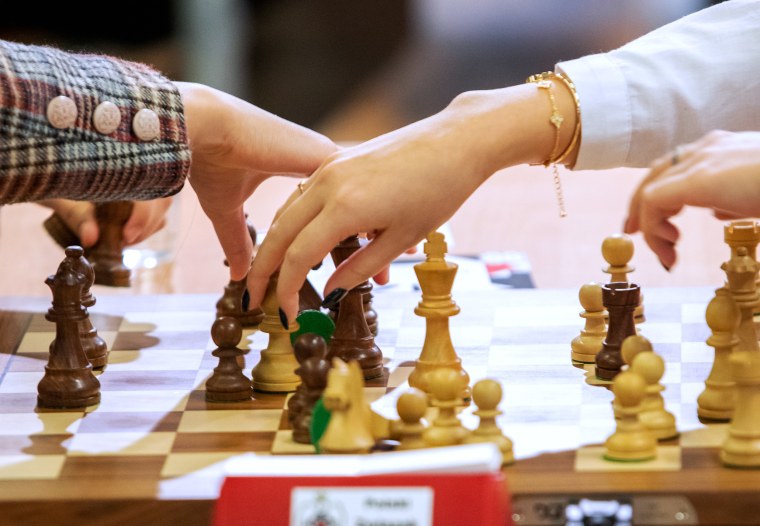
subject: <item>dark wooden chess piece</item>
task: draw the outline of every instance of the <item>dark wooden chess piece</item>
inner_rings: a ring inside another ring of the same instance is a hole
[[[326,359],[327,350],[325,341],[321,336],[311,333],[306,333],[299,336],[294,343],[294,350],[299,366],[295,371],[302,381],[288,402],[288,418],[293,430],[293,440],[299,443],[312,444],[310,432],[313,407],[322,394],[327,384],[327,375],[330,368],[330,361]]]
[[[117,201],[113,202],[97,203],[95,207],[95,214],[99,229],[99,237],[97,243],[87,251],[87,256],[92,265],[95,272],[95,284],[118,287],[130,287],[130,270],[123,264],[123,229],[132,212],[133,203],[129,201]]]
[[[241,323],[242,327],[249,328],[257,327],[263,321],[264,313],[261,308],[256,308],[249,311],[249,299],[246,278],[240,280],[232,280],[225,286],[223,296],[216,302],[216,314],[217,318],[226,316],[235,318]],[[254,247],[256,246],[257,237],[257,233],[254,226],[249,222],[247,223],[248,232]],[[229,266],[228,262],[225,258],[224,265]]]
[[[105,342],[98,334],[88,314],[80,323],[80,339],[87,358],[94,369],[102,369],[107,363],[108,350]],[[95,279],[94,271],[88,260],[84,256],[84,250],[78,246],[68,246],[65,251],[66,257],[72,259],[72,269],[85,277],[85,282],[82,292],[82,306],[88,309],[95,305],[96,299],[90,291]]]
[[[206,382],[206,400],[212,402],[225,402],[242,401],[250,399],[252,394],[252,381],[244,375],[239,360],[247,351],[237,347],[242,337],[242,329],[240,321],[233,317],[226,317],[217,318],[212,326],[211,332],[212,338],[217,348],[212,353],[215,357],[219,358],[219,362],[212,375]]]
[[[372,303],[373,296],[371,292],[373,286],[369,281],[365,282],[368,287],[368,292],[363,297],[363,307],[367,324],[370,331],[373,336],[377,336],[378,332],[378,318],[377,313],[374,309]],[[340,302],[333,307],[330,308],[329,314],[333,321],[337,320],[338,312],[340,308]]]
[[[364,296],[369,290],[369,283],[366,281],[348,292],[341,302],[336,319],[336,327],[330,342],[328,356],[330,360],[336,357],[346,362],[357,361],[361,367],[365,380],[381,377],[383,373],[383,361],[382,352],[376,344],[365,317],[364,304]],[[345,260],[359,248],[358,236],[354,235],[344,240],[336,246],[331,253],[336,266]]]
[[[63,260],[54,276],[49,276],[45,282],[51,289],[53,296],[52,306],[46,315],[46,319],[56,324],[56,336],[50,346],[50,353],[44,376],[38,385],[38,406],[50,408],[78,408],[97,404],[100,400],[100,382],[92,373],[92,367],[87,359],[80,338],[80,324],[87,316],[87,310],[82,304],[82,292],[87,280],[84,275],[74,270],[74,258],[68,257]]]
[[[603,304],[609,314],[609,321],[607,333],[600,350],[596,357],[595,373],[597,378],[611,381],[619,374],[624,363],[621,351],[622,342],[625,338],[636,334],[634,319],[634,311],[639,303],[639,286],[632,283],[614,282],[602,286]]]

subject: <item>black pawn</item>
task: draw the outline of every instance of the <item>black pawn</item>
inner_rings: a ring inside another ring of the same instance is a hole
[[[102,369],[107,363],[108,350],[105,341],[99,336],[88,315],[85,319],[80,322],[80,337],[84,351],[90,363],[94,369]],[[66,257],[72,259],[72,268],[85,277],[85,283],[82,292],[82,306],[88,309],[96,304],[96,299],[91,292],[91,288],[95,280],[95,274],[92,266],[84,256],[84,252],[82,248],[78,246],[70,246],[65,249]]]
[[[250,399],[252,394],[252,381],[244,375],[238,359],[248,352],[237,347],[242,337],[242,328],[240,322],[234,317],[221,317],[215,320],[211,331],[212,339],[217,347],[212,353],[215,357],[219,358],[219,362],[212,375],[206,382],[206,400],[210,402],[227,402],[242,401]]]
[[[299,336],[294,343],[294,354],[300,366],[294,372],[300,377],[302,381],[288,402],[288,418],[293,430],[293,440],[298,443],[311,444],[310,430],[311,426],[311,419],[314,405],[322,395],[327,383],[327,377],[330,367],[330,363],[326,358],[327,350],[325,340],[321,336],[311,333],[306,333]]]
[[[628,337],[636,334],[634,318],[634,312],[639,303],[639,286],[635,284],[630,284],[623,282],[614,282],[602,286],[603,304],[609,314],[609,321],[607,334],[603,342],[602,348],[596,357],[595,373],[597,378],[610,381],[614,379],[620,372],[624,362],[621,351],[622,342]]]
[[[92,367],[86,357],[80,338],[80,324],[87,316],[87,310],[82,305],[82,292],[86,282],[85,276],[74,270],[74,260],[68,257],[63,260],[54,276],[49,276],[45,282],[50,288],[53,294],[52,306],[46,314],[46,319],[56,324],[56,337],[50,345],[50,352],[44,375],[38,386],[38,406],[49,408],[78,408],[97,404],[100,400],[100,382],[92,373]]]

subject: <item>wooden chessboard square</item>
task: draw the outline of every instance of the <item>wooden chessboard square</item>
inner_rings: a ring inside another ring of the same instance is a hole
[[[111,413],[103,411],[97,411],[85,414],[79,423],[78,432],[91,434],[115,432],[147,433],[156,432],[173,432],[177,431],[182,412],[178,411],[168,412],[121,412]]]
[[[578,327],[565,326],[552,324],[547,326],[540,327],[532,326],[522,326],[494,327],[491,340],[493,345],[507,345],[516,346],[525,344],[527,341],[531,345],[542,345],[557,346],[560,341],[565,349],[568,364],[570,360],[570,341],[580,333]]]
[[[573,372],[570,367],[570,346],[563,344],[541,344],[513,345],[495,344],[490,347],[487,364],[489,368],[495,369],[512,370],[517,366],[541,366],[531,368],[536,374],[545,370],[546,366],[561,366],[563,373],[569,374]],[[555,373],[557,368],[551,368]]]
[[[605,448],[601,446],[589,446],[579,448],[576,453],[575,470],[583,472],[639,472],[662,471],[677,471],[681,469],[681,449],[678,445],[667,446],[657,445],[657,457],[653,460],[638,462],[626,462],[610,461],[604,459]]]
[[[292,440],[292,431],[288,430],[280,430],[276,432],[271,449],[271,454],[314,454],[315,450],[314,446],[310,444],[301,444]]]
[[[73,436],[70,432],[62,434],[14,435],[0,436],[0,456],[5,455],[27,454],[30,455],[63,455],[67,454],[70,441]]]
[[[186,408],[187,411],[204,411],[237,410],[241,409],[252,410],[268,409],[272,410],[277,409],[282,410],[285,406],[288,395],[284,393],[264,393],[254,391],[251,399],[237,402],[207,402],[205,399],[205,390],[198,389],[191,392]]]
[[[109,354],[107,369],[108,373],[130,371],[164,371],[191,371],[196,372],[200,366],[204,351],[200,349],[183,349],[181,350],[153,350],[146,352],[135,350],[123,350]]]
[[[43,479],[52,480],[56,479],[60,476],[63,465],[66,459],[66,455],[31,455],[0,455],[0,480],[27,480],[31,479],[36,480]]]
[[[379,331],[378,337],[382,337],[383,333],[391,334],[395,334],[395,330],[402,326],[402,317],[404,313],[404,309],[392,308],[382,309],[382,318],[379,322]]]
[[[2,421],[3,435],[35,435],[48,434],[55,435],[59,434],[76,433],[82,421],[84,413],[81,411],[71,412],[39,413],[18,413],[0,414],[0,423]]]
[[[145,352],[151,352],[155,350],[172,350],[205,349],[210,338],[208,330],[167,331],[162,330],[153,332],[119,332],[110,349],[111,351],[134,350],[141,350]]]
[[[142,391],[101,391],[101,402],[97,405],[86,408],[87,412],[101,411],[106,412],[120,412],[124,413],[135,412],[168,412],[184,410],[189,396],[188,392],[183,390],[146,390]]]
[[[569,425],[553,424],[541,427],[545,431],[538,435],[535,431],[535,425],[530,423],[513,423],[505,430],[505,434],[513,441],[513,448],[516,459],[523,459],[540,455],[551,452],[574,450],[580,440],[580,428],[574,424]]]
[[[218,451],[213,452],[173,452],[168,454],[161,472],[161,477],[165,478],[170,477],[176,477],[205,470],[212,470],[217,471],[219,475],[223,475],[223,467],[227,460],[239,454],[238,452],[232,451]]]
[[[157,455],[130,455],[127,462],[119,453],[118,455],[102,455],[68,456],[60,473],[60,479],[94,479],[98,480],[121,479],[131,479],[140,480],[149,477],[155,480],[159,478],[165,459],[165,454]]]
[[[52,331],[34,332],[29,331],[24,334],[17,350],[17,354],[23,354],[27,355],[35,353],[43,353],[47,356],[51,342],[55,339],[54,326]]]
[[[656,351],[663,359],[666,363],[666,372],[669,364],[680,363],[681,359],[681,344],[673,343],[656,343]]]
[[[648,339],[652,342],[658,342],[658,352],[660,345],[667,344],[680,344],[683,340],[681,333],[682,325],[676,322],[669,323],[658,321],[648,321],[636,327],[640,334]]]
[[[711,336],[711,332],[704,320],[704,314],[702,321],[697,323],[681,324],[682,336],[682,341],[687,342],[704,342]]]
[[[192,390],[195,385],[197,372],[192,370],[161,371],[157,370],[131,371],[115,371],[110,369],[99,377],[102,391],[126,391],[135,390],[139,391],[148,390]]]
[[[665,303],[649,302],[648,294],[644,291],[645,316],[646,320],[644,325],[647,325],[650,321],[655,320],[659,322],[674,323],[681,323],[683,315],[679,305],[674,305],[670,303]],[[704,320],[704,307],[702,307],[702,320]]]
[[[270,451],[275,435],[275,431],[256,431],[234,432],[223,429],[202,432],[179,432],[170,449],[174,453],[181,452],[185,453],[192,452],[198,453],[211,451],[228,452],[245,452],[250,451],[265,452]],[[184,426],[187,431],[188,426]]]
[[[713,348],[709,346],[704,342],[683,342],[681,345],[681,360],[684,365],[689,364],[712,364],[715,353]]]
[[[9,372],[4,375],[2,383],[0,386],[0,393],[37,393],[37,386],[43,376],[38,372]]]
[[[701,427],[680,433],[680,445],[684,448],[720,448],[725,440],[728,432],[729,424],[712,424],[708,427]]]
[[[504,400],[520,401],[521,405],[526,405],[538,411],[543,411],[545,408],[555,406],[569,406],[580,407],[583,395],[583,386],[579,383],[563,383],[541,384],[540,388],[536,385],[511,384],[507,381],[503,387],[504,391]]]
[[[206,332],[208,335],[215,318],[215,313],[209,308],[208,310],[181,311],[174,311],[162,312],[158,310],[141,312],[129,312],[124,315],[119,328],[119,332],[154,332],[159,326],[162,331],[177,332],[196,331],[200,328],[207,328]]]
[[[69,456],[117,455],[124,456],[163,455],[168,454],[172,447],[176,433],[172,432],[116,432],[84,433],[80,432],[68,442]]]
[[[34,392],[24,393],[4,393],[0,392],[0,413],[5,414],[9,414],[35,412],[57,412],[53,410],[36,409],[37,399],[36,389]]]
[[[40,379],[44,373],[45,366],[47,365],[48,353],[22,353],[12,356],[7,367],[5,368],[6,372],[38,372]]]
[[[686,324],[705,324],[706,303],[685,303],[680,306],[680,320],[676,320]]]
[[[275,431],[279,428],[280,422],[281,410],[273,409],[257,409],[255,410],[229,410],[207,411],[189,411],[184,413],[180,421],[179,432],[186,433],[231,432],[244,432]]]
[[[516,302],[512,305],[500,306],[493,309],[493,326],[499,328],[530,328],[537,335],[548,327],[559,326],[573,327],[575,333],[582,324],[582,320],[579,318],[580,306],[574,307],[567,304],[554,305],[536,304],[524,304]],[[545,320],[551,320],[551,324],[547,324]]]
[[[399,366],[392,370],[390,372],[386,385],[387,388],[396,388],[400,386],[406,382],[409,376],[414,369],[414,365],[410,366]]]

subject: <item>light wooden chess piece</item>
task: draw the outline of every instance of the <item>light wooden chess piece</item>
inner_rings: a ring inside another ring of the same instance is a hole
[[[615,234],[604,239],[602,246],[602,256],[609,265],[602,271],[611,275],[610,283],[619,282],[629,283],[628,274],[634,271],[636,268],[629,264],[634,254],[634,244],[632,238],[626,234]],[[644,297],[640,295],[638,304],[634,312],[634,321],[638,324],[645,321],[643,301]]]
[[[584,310],[579,315],[585,319],[585,325],[579,336],[575,337],[571,343],[571,359],[576,362],[587,363],[594,363],[596,355],[601,349],[607,330],[605,320],[606,312],[603,305],[602,296],[602,286],[594,281],[581,286],[579,293],[579,300]]]
[[[363,389],[364,385],[363,376],[358,362],[354,361],[348,364],[338,358],[334,358],[332,367],[328,373],[327,386],[324,391],[323,398],[324,406],[330,413],[330,419],[326,429],[319,442],[319,449],[325,453],[344,454],[368,453],[376,443],[372,433],[370,409],[365,399]]]
[[[756,250],[760,240],[760,226],[756,220],[736,220],[724,225],[724,242],[729,245],[732,257],[737,256],[736,252],[739,247],[746,247],[748,256],[757,262]],[[756,286],[760,291],[760,282],[757,282],[760,278],[756,278]]]
[[[760,468],[760,353],[750,351],[734,352],[730,358],[730,368],[732,377],[736,384],[736,402],[732,421],[729,427],[726,439],[722,446],[720,457],[722,462],[729,467],[752,468]]]
[[[624,362],[628,365],[632,364],[635,357],[642,352],[653,352],[653,347],[651,343],[646,337],[636,334],[637,335],[632,335],[625,338],[621,346],[621,354]]]
[[[402,423],[398,426],[399,440],[398,450],[402,450],[419,449],[427,447],[425,442],[422,437],[424,431],[426,427],[423,419],[428,408],[427,395],[421,390],[414,388],[410,388],[397,398],[397,411]]]
[[[617,422],[616,431],[605,441],[605,459],[614,461],[633,462],[650,460],[655,458],[657,453],[657,441],[651,432],[640,422],[639,417],[643,407],[642,403],[646,389],[646,381],[638,374],[631,371],[624,371],[617,376],[613,383],[613,391],[615,395],[615,404],[620,407],[621,418]]]
[[[409,385],[431,394],[431,375],[439,370],[444,369],[454,372],[456,376],[455,383],[459,386],[458,405],[468,405],[470,401],[469,375],[464,369],[453,345],[449,327],[449,318],[459,313],[461,308],[452,300],[451,292],[458,266],[443,259],[447,249],[443,234],[435,231],[427,236],[427,240],[424,246],[426,261],[415,265],[414,269],[422,291],[422,297],[414,313],[426,319],[426,332],[424,344],[414,369],[408,379]]]
[[[290,322],[289,329],[285,329],[280,320],[278,312],[279,306],[276,296],[278,273],[274,273],[270,278],[262,305],[265,316],[259,327],[260,331],[269,335],[269,341],[267,347],[261,351],[260,362],[252,369],[253,389],[257,391],[272,392],[293,392],[300,383],[300,378],[294,373],[299,364],[296,359],[290,339],[290,333],[298,330],[299,326],[295,320]]]
[[[235,317],[221,317],[216,319],[212,326],[211,333],[213,342],[218,347],[212,353],[219,361],[211,376],[206,382],[206,389],[205,400],[212,402],[229,402],[249,400],[252,394],[251,380],[244,375],[239,361],[249,351],[237,347],[242,337],[242,329],[241,322]]]
[[[666,440],[674,438],[679,434],[676,427],[676,420],[673,414],[666,410],[662,394],[665,389],[660,382],[665,372],[665,362],[657,353],[649,351],[637,354],[628,369],[640,375],[646,381],[646,388],[642,411],[639,418],[646,428],[650,430],[657,440]]]
[[[726,272],[729,290],[740,312],[740,324],[736,332],[740,342],[734,350],[760,353],[760,349],[754,324],[754,313],[760,304],[760,297],[756,285],[756,275],[760,265],[749,256],[746,246],[739,246],[728,262],[723,263],[721,267]]]
[[[705,343],[715,349],[714,359],[712,368],[705,382],[705,388],[697,399],[697,413],[700,419],[705,419],[719,421],[729,421],[732,417],[736,399],[735,383],[731,377],[729,359],[733,350],[740,341],[736,334],[740,321],[740,311],[727,288],[716,289],[716,295],[707,306],[706,315],[706,321],[712,333]]]
[[[475,383],[473,387],[473,400],[479,409],[472,413],[480,418],[479,426],[464,438],[463,443],[477,443],[488,442],[495,443],[499,448],[502,454],[502,465],[508,465],[514,463],[512,441],[506,437],[496,423],[496,417],[503,412],[497,408],[502,399],[502,389],[499,382],[491,379],[484,379]]]
[[[433,420],[432,425],[423,432],[423,439],[428,447],[439,447],[460,444],[469,432],[461,423],[457,415],[456,409],[460,402],[461,386],[459,382],[460,377],[457,371],[450,369],[438,369],[429,376],[429,386],[431,390],[431,398],[430,402],[432,406],[438,408],[438,414]]]

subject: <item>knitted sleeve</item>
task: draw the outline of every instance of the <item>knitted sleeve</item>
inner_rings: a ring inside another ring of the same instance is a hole
[[[77,55],[46,47],[30,46],[0,41],[0,204],[56,198],[98,201],[121,200],[145,200],[171,195],[180,190],[190,168],[190,157],[181,98],[175,86],[163,76],[147,66],[98,55]],[[101,107],[108,107],[107,118],[96,112]]]

